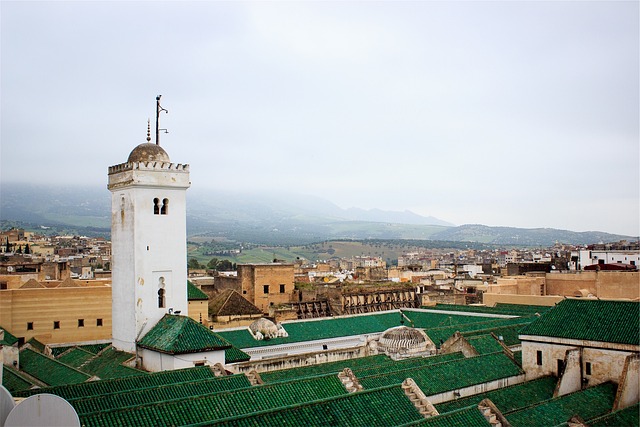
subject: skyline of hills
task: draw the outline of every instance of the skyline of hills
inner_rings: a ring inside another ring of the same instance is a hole
[[[577,245],[617,241],[634,237],[596,231],[578,232],[548,228],[527,229],[512,227],[494,227],[478,224],[455,225],[438,218],[422,216],[410,211],[367,210],[356,208],[344,209],[329,201],[317,197],[274,192],[269,194],[225,191],[200,190],[187,192],[187,229],[190,236],[203,234],[216,238],[265,244],[288,245],[335,239],[403,239],[464,241],[504,245],[550,246],[557,242]],[[0,219],[4,221],[18,221],[39,226],[62,226],[83,233],[109,234],[111,198],[108,191],[95,186],[66,187],[15,183],[2,183],[0,189]]]

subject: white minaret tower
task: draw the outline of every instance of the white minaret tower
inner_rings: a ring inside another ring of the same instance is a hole
[[[171,163],[168,155],[158,143],[158,132],[156,132],[156,144],[150,143],[149,129],[146,143],[140,144],[130,153],[127,162],[109,167],[108,178],[108,188],[112,194],[112,225],[111,229],[112,249],[112,326],[113,346],[119,350],[135,352],[136,342],[168,312],[187,314],[186,195],[186,190],[190,187],[188,165]],[[158,114],[161,110],[158,99]]]

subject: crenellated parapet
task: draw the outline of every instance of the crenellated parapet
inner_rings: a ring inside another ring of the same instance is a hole
[[[125,171],[133,170],[150,171],[176,171],[189,172],[189,164],[170,163],[164,162],[150,161],[148,162],[129,162],[123,163],[109,167],[109,175]]]

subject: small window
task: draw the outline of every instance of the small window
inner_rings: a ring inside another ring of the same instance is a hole
[[[198,367],[199,366],[205,366],[205,361],[195,361],[194,364],[194,366]]]
[[[102,327],[103,325],[103,319],[99,318],[96,321],[96,326],[98,327]]]
[[[285,286],[284,284],[280,284],[279,287],[280,294],[281,293],[285,293]]]
[[[160,213],[160,209],[159,202],[160,202],[158,198],[154,198],[153,200],[154,206],[153,210],[154,209],[153,213],[156,215],[157,215]]]
[[[33,330],[34,328],[34,323],[32,322],[28,322],[27,325],[27,330]]]
[[[536,353],[536,363],[538,366],[542,366],[542,361],[543,363],[542,356],[542,351],[538,350]]]
[[[84,319],[78,319],[78,325],[79,329],[80,327],[84,327]]]
[[[591,364],[590,362],[586,362],[585,367],[585,374],[587,375],[591,375],[592,369]]]
[[[8,289],[7,284],[7,282],[0,282],[0,290],[4,290]]]
[[[60,321],[54,321],[53,324],[53,328],[56,329],[60,329]]]
[[[265,294],[269,294],[269,285],[263,285],[263,293]]]
[[[243,294],[247,294],[247,290],[243,290]]]
[[[166,197],[164,200],[163,198],[162,206],[160,212],[161,215],[167,215],[168,213],[168,207],[169,201]]]
[[[564,372],[565,367],[564,360],[560,359],[557,359],[557,373],[558,377],[562,376]]]
[[[158,308],[164,308],[165,306],[165,290],[161,288],[161,289],[158,290]]]

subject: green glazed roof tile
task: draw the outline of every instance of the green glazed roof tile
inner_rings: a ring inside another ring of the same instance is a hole
[[[556,426],[569,420],[572,416],[577,415],[586,420],[602,416],[610,412],[614,402],[617,388],[613,383],[604,383],[599,385],[542,402],[529,407],[510,412],[502,413],[513,426],[522,427],[530,426],[534,427],[541,426]]]
[[[0,344],[8,346],[12,346],[16,343],[18,342],[18,338],[16,337],[0,326],[0,330],[4,331],[4,337],[1,341],[0,339]]]
[[[10,367],[5,365],[2,371],[2,384],[9,392],[13,394],[20,391],[27,390],[34,386],[39,385],[19,372]]]
[[[428,418],[401,426],[402,427],[424,426],[445,427],[489,427],[492,425],[484,418],[477,405],[473,405],[444,414]]]
[[[640,423],[640,403],[639,403],[603,416],[588,420],[589,426],[592,427],[637,427]]]
[[[640,303],[628,301],[612,301],[585,299],[566,299],[561,301],[553,308],[520,331],[520,335],[545,336],[572,339],[636,345],[640,345]]]
[[[201,290],[190,281],[188,279],[187,284],[187,296],[189,301],[194,300],[207,300],[209,299],[208,295]]]
[[[483,399],[488,398],[502,411],[511,411],[531,405],[541,401],[551,399],[553,396],[557,381],[556,377],[543,377],[538,379],[495,390],[490,391],[442,403],[435,405],[436,409],[442,414],[466,407],[472,405],[478,405]]]
[[[111,393],[124,393],[128,391],[148,387],[166,386],[181,382],[192,381],[214,377],[214,372],[208,367],[204,366],[152,373],[140,376],[119,378],[87,382],[79,384],[71,384],[54,387],[49,387],[36,390],[23,391],[14,395],[14,397],[27,397],[34,394],[45,393],[55,394],[68,400],[81,397],[99,396]]]
[[[242,362],[250,360],[250,356],[246,353],[239,349],[235,347],[231,347],[225,350],[225,363],[228,364]]]
[[[168,354],[180,354],[219,350],[223,350],[231,347],[231,344],[201,324],[186,316],[171,315],[167,314],[138,342],[139,346],[145,348]]]
[[[91,376],[51,358],[43,355],[37,352],[27,348],[20,351],[20,369],[26,373],[47,384],[52,386],[79,383],[87,381]]]

